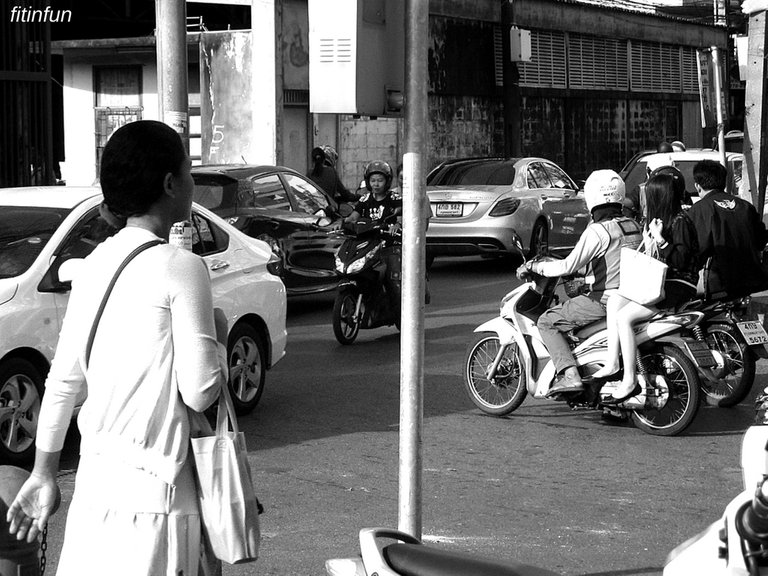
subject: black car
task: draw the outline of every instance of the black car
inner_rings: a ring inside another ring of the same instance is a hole
[[[194,201],[206,207],[245,233],[268,243],[281,262],[280,274],[289,295],[309,294],[335,289],[339,279],[334,264],[335,252],[344,238],[331,226],[350,210],[347,206],[340,206],[326,193],[310,180],[293,169],[282,166],[231,164],[194,166],[191,172],[195,183]]]

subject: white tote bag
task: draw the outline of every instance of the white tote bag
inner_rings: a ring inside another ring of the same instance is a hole
[[[248,460],[244,434],[239,431],[235,414],[227,384],[222,386],[218,405],[217,424],[215,434],[191,438],[191,448],[194,458],[199,501],[203,530],[216,558],[230,564],[254,561],[258,558],[260,543],[259,504],[254,492]]]
[[[664,287],[668,266],[657,258],[658,254],[658,249],[654,240],[647,235],[637,249],[621,248],[619,295],[642,305],[651,305],[663,299],[665,294]]]

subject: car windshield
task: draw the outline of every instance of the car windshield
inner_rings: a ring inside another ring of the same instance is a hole
[[[625,179],[625,184],[627,192],[637,188],[646,181],[647,173],[647,163],[643,161],[639,161],[631,170],[627,175]],[[692,195],[698,197],[694,187],[693,171],[695,166],[700,160],[675,161],[674,166],[683,174],[687,192]],[[729,190],[732,188],[738,189],[741,181],[741,160],[732,160],[728,162],[729,182]]]
[[[23,274],[32,264],[70,211],[69,209],[34,207],[2,206],[0,210],[0,278],[11,278]]]
[[[455,185],[511,185],[515,178],[515,169],[513,164],[508,162],[487,161],[475,163],[459,164],[447,167],[435,174],[428,184],[436,186]]]

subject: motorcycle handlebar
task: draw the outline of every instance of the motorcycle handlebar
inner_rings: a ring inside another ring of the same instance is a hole
[[[745,504],[737,518],[737,530],[742,537],[752,543],[757,544],[768,544],[768,479],[765,479],[758,488],[751,502]]]

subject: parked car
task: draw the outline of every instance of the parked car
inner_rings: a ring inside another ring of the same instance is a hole
[[[555,253],[568,254],[591,219],[583,195],[575,182],[556,164],[543,158],[527,157],[523,158],[476,158],[448,161],[437,166],[427,176],[427,189],[432,215],[426,237],[428,258],[443,255],[459,256],[468,255],[520,255],[515,243],[519,241],[529,255],[536,255],[548,249]]]
[[[54,355],[71,285],[62,266],[66,261],[70,272],[77,269],[76,262],[91,253],[98,244],[116,232],[100,215],[98,208],[102,198],[99,187],[49,187],[0,189],[0,461],[22,463],[33,457],[35,435],[45,379]],[[273,254],[267,245],[244,235],[198,204],[192,207],[193,239],[192,250],[204,259],[210,271],[215,306],[223,309],[229,320],[228,355],[232,376],[229,382],[237,411],[242,414],[253,410],[262,395],[267,371],[284,356],[286,343],[286,293],[280,278],[270,271]]]
[[[624,179],[628,194],[638,189],[640,185],[646,181],[649,167],[653,169],[663,165],[673,165],[681,171],[685,179],[686,189],[694,202],[698,200],[698,195],[693,184],[693,168],[700,161],[706,159],[720,162],[721,158],[720,152],[712,149],[689,149],[683,152],[659,153],[651,153],[640,155],[635,155],[620,172],[620,176]],[[743,154],[738,152],[726,152],[726,161],[729,174],[727,192],[737,194],[741,187]]]
[[[335,289],[339,279],[334,263],[335,251],[343,241],[343,235],[332,228],[331,224],[340,218],[341,214],[351,211],[348,207],[338,205],[332,197],[303,175],[289,168],[277,166],[241,165],[210,165],[193,167],[192,174],[195,183],[194,200],[212,211],[246,234],[267,242],[280,260],[281,269],[280,274],[289,295],[307,294]]]

